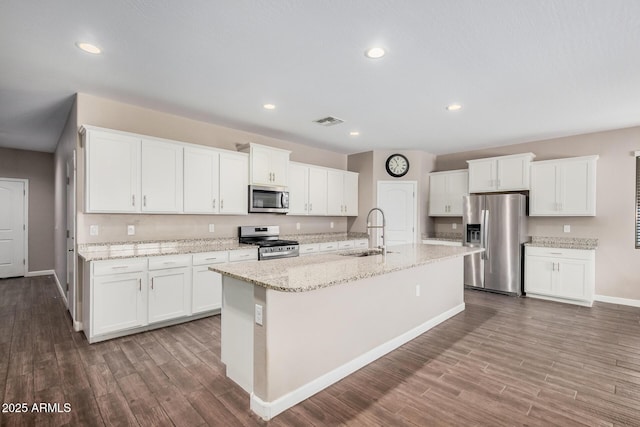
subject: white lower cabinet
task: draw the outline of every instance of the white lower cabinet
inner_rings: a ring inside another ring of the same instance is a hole
[[[559,301],[591,306],[593,301],[595,282],[595,250],[587,250],[556,248],[545,248],[526,246],[525,251],[525,292],[527,296],[552,299]]]
[[[90,316],[86,316],[88,311],[84,312],[90,335],[99,335],[139,327],[145,325],[147,320],[146,301],[146,260],[132,259],[134,260],[125,260],[105,261],[97,263],[93,266],[93,278],[90,283],[90,289],[86,292],[84,306],[85,310],[91,307]]]
[[[300,244],[299,247],[299,251],[300,255],[302,255],[317,254],[320,250],[320,244],[318,243],[311,243],[307,244]]]
[[[192,282],[192,313],[195,314],[217,309],[220,309],[222,304],[222,275],[216,272],[210,271],[209,267],[216,264],[228,262],[228,252],[224,251],[220,251],[193,255]]]
[[[191,259],[190,255],[170,257],[155,257],[149,260],[148,286],[148,323],[154,323],[191,315],[191,273],[190,269]]]

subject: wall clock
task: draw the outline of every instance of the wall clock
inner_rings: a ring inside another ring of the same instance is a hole
[[[401,177],[407,174],[409,167],[409,161],[404,155],[400,154],[392,154],[386,161],[386,170],[388,174],[394,177]]]

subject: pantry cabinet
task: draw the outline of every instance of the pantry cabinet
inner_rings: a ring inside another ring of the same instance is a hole
[[[585,156],[572,158],[533,162],[531,168],[530,216],[596,216],[596,165],[598,156]]]
[[[435,172],[430,174],[429,189],[430,189],[429,198],[429,216],[462,216],[462,206],[463,196],[468,195],[468,170],[455,170],[451,171]]]
[[[95,130],[83,131],[85,150],[86,175],[85,212],[114,213],[134,213],[140,211],[140,151],[141,139],[137,137],[126,135]]]
[[[468,170],[469,176],[469,193],[493,192],[510,191],[529,190],[530,186],[530,164],[535,156],[532,152],[520,154],[473,160],[466,161],[469,166]]]
[[[526,246],[525,251],[525,292],[527,296],[551,299],[559,301],[591,306],[593,301],[595,278],[595,250],[590,250],[555,248],[547,248]]]

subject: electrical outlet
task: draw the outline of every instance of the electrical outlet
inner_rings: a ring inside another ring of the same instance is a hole
[[[97,225],[90,225],[90,235],[93,236],[97,236],[99,233],[99,226]]]
[[[301,227],[299,222],[297,222],[296,225],[296,230],[300,230]]]
[[[208,226],[209,232],[213,233],[215,230],[215,225],[213,224],[209,224]]]
[[[263,325],[263,306],[258,304],[255,304],[255,323],[259,325]]]
[[[419,284],[417,284],[415,289],[416,293],[416,297],[419,297],[420,296],[421,288]]]
[[[133,225],[128,225],[127,228],[127,235],[135,235],[135,226]]]
[[[564,233],[570,233],[571,229],[571,226],[569,225],[564,225],[563,228]]]
[[[334,221],[330,222],[330,228],[333,229],[334,227],[334,222],[332,222]]]
[[[453,230],[457,229],[457,223],[452,223],[452,229],[455,229]]]

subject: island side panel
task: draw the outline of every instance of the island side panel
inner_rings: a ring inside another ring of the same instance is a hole
[[[223,298],[222,305],[221,328],[221,360],[226,366],[226,375],[250,394],[253,390],[254,344],[254,285],[223,275],[222,289]]]
[[[421,326],[431,327],[434,319],[442,320],[464,309],[463,286],[463,256],[409,269],[307,292],[293,293],[267,289],[264,313],[265,322],[263,331],[254,331],[255,340],[266,340],[266,344],[260,344],[267,352],[255,356],[265,360],[254,360],[255,375],[254,394],[264,402],[273,402],[280,398],[292,402],[290,392],[301,396],[324,381],[313,381],[324,376],[326,380],[345,370],[345,365],[368,353],[373,353],[392,340]],[[420,295],[416,296],[417,284]]]

